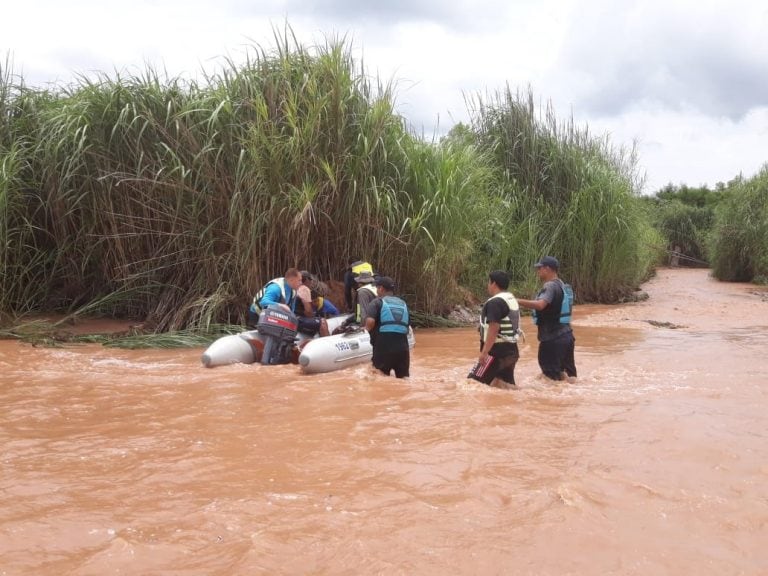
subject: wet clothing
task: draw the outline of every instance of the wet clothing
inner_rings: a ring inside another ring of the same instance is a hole
[[[356,323],[361,324],[367,316],[371,316],[368,313],[368,307],[373,300],[377,298],[377,289],[371,284],[364,284],[358,288],[356,292],[357,296],[356,313],[349,320],[345,322],[345,325],[355,322]]]
[[[574,356],[575,344],[575,339],[572,331],[563,334],[552,340],[543,341],[539,343],[538,358],[538,362],[543,374],[549,378],[555,380],[561,380],[563,371],[570,377],[576,377],[577,373]]]
[[[267,283],[255,296],[248,310],[248,326],[257,327],[259,317],[262,310],[268,307],[283,303],[288,305],[291,311],[295,312],[296,302],[296,294],[287,283],[284,278],[275,278]]]
[[[560,322],[561,309],[564,293],[562,285],[559,280],[546,281],[535,298],[544,300],[548,303],[545,309],[537,312],[538,324],[538,338],[540,342],[543,342],[556,339],[562,335],[572,331],[570,323],[564,324]]]
[[[496,294],[486,301],[481,312],[480,328],[481,350],[486,340],[489,326],[492,323],[499,323],[499,331],[496,337],[496,343],[516,343],[519,333],[520,315],[518,302],[510,292],[503,291]]]
[[[324,297],[320,296],[313,300],[313,305],[315,309],[315,314],[321,317],[325,318],[338,315],[341,313],[339,311],[331,301]]]
[[[347,310],[352,310],[353,304],[353,294],[355,287],[356,282],[355,281],[351,269],[347,269],[344,274],[344,299]]]
[[[488,385],[492,384],[495,379],[499,379],[511,385],[515,385],[514,375],[514,371],[516,364],[519,359],[519,353],[517,344],[510,344],[508,350],[505,350],[503,355],[494,356],[492,352],[484,363],[477,362],[468,375],[468,377]],[[497,354],[501,350],[496,350]]]
[[[262,310],[272,305],[281,304],[286,304],[291,310],[295,312],[296,304],[296,294],[283,278],[277,278],[267,283],[260,293],[260,298],[257,294],[257,302],[260,309]]]
[[[393,369],[397,378],[409,377],[410,353],[408,341],[409,315],[407,306],[403,300],[395,296],[388,296],[373,299],[368,306],[366,318],[370,317],[375,320],[375,328],[370,332],[370,337],[373,348],[372,363],[375,368],[388,375]]]
[[[372,360],[372,365],[377,369],[386,375],[390,375],[392,370],[394,370],[396,378],[405,378],[409,377],[410,354],[410,350],[406,349],[405,351],[399,352],[374,352]]]
[[[306,302],[301,298],[297,298],[296,309],[296,313],[298,317],[298,331],[308,335],[317,335],[320,330],[322,318],[338,315],[339,313],[335,306],[328,300],[323,297],[319,296],[312,300],[310,305],[312,308],[311,312],[313,316],[311,317],[306,316],[305,312]],[[301,296],[305,291],[308,297],[310,294],[309,289],[303,290],[304,287],[300,287],[297,291]]]
[[[537,325],[539,342],[538,363],[544,375],[553,380],[561,380],[563,371],[572,378],[577,375],[574,356],[575,340],[570,323],[561,323],[561,307],[565,296],[563,286],[559,279],[546,281],[535,298],[544,300],[548,303],[545,309],[537,312],[538,321]]]
[[[498,323],[500,327],[499,334],[490,350],[488,359],[482,363],[478,362],[469,373],[468,377],[489,385],[497,378],[514,386],[514,371],[519,355],[517,340],[519,325],[519,309],[516,299],[508,292],[501,292],[488,299],[484,305],[481,314],[480,350],[483,350],[487,333],[487,328],[490,323]]]
[[[317,317],[312,317],[298,316],[297,320],[298,322],[298,331],[304,334],[313,336],[319,333],[321,325],[321,318]]]
[[[373,273],[373,269],[370,263],[363,261],[356,261],[345,271],[344,278],[344,293],[345,303],[348,310],[352,310],[353,304],[353,295],[356,284],[355,278],[362,272],[368,272]]]

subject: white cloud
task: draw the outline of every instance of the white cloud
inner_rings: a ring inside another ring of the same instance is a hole
[[[134,2],[94,0],[14,2],[4,7],[0,53],[11,51],[15,64],[27,83],[70,82],[75,72],[129,70],[140,73],[146,61],[172,74],[195,75],[228,57],[240,61],[248,44],[274,45],[273,27],[282,28],[286,18],[303,45],[324,41],[324,36],[347,35],[355,55],[363,58],[368,72],[397,80],[399,110],[429,137],[436,130],[443,132],[468,117],[463,94],[494,93],[508,83],[513,90],[530,86],[542,101],[552,100],[558,110],[590,125],[592,133],[609,132],[614,145],[627,145],[638,139],[641,165],[647,171],[649,192],[669,182],[697,184],[727,181],[741,171],[750,176],[768,159],[766,136],[768,96],[768,6],[759,0],[639,0],[617,3],[612,0],[496,0],[489,2],[417,0],[386,2],[363,0],[279,0],[270,4],[239,0],[138,0]]]

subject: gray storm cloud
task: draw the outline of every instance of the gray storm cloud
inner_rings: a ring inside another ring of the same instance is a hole
[[[768,104],[768,34],[764,27],[748,25],[748,16],[734,12],[731,18],[718,18],[712,14],[692,12],[686,17],[680,14],[667,14],[662,9],[605,13],[585,13],[575,19],[561,52],[562,56],[558,68],[571,83],[574,106],[601,116],[617,116],[640,105],[673,110],[692,110],[707,115],[738,120],[754,109]]]

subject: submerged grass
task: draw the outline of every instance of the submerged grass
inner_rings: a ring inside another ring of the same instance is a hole
[[[74,333],[68,329],[70,318],[57,321],[43,320],[19,320],[0,330],[0,339],[8,339],[17,340],[37,346],[55,347],[77,344],[102,344],[108,347],[130,349],[169,348],[186,348],[206,346],[222,336],[239,333],[243,328],[238,325],[212,325],[205,329],[196,328],[191,330],[185,330],[166,332],[145,332],[139,329],[132,329],[121,332],[93,333],[84,334]]]

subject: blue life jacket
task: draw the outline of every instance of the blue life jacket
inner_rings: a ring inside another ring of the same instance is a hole
[[[559,313],[557,313],[557,306],[555,301],[550,305],[552,313],[545,310],[540,312],[533,310],[533,323],[538,324],[542,321],[551,321],[562,324],[570,324],[571,320],[574,296],[574,293],[571,285],[562,281],[558,277],[557,281],[560,283],[562,292],[560,300]]]
[[[394,296],[386,296],[382,298],[382,306],[379,319],[379,333],[397,333],[406,335],[408,333],[409,319],[409,314],[407,306],[403,300]]]

